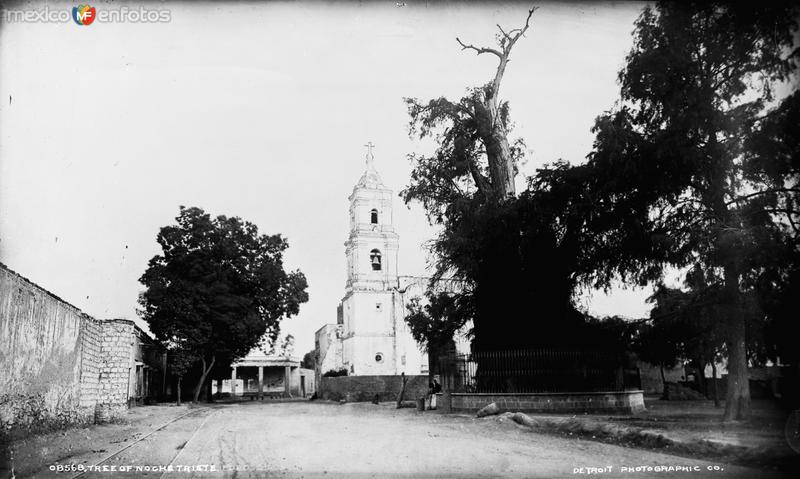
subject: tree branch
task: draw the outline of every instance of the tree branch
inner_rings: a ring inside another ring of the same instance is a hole
[[[455,188],[459,195],[464,195],[464,193],[460,186],[457,183],[454,178],[451,177],[450,180],[451,183],[454,188]]]
[[[781,213],[789,215],[800,215],[800,210],[796,210],[785,208],[768,208],[763,210],[769,213]]]
[[[774,208],[776,209],[765,209],[766,212],[772,214],[785,214],[787,220],[790,225],[797,235],[800,231],[796,223],[792,220],[792,215],[799,215],[800,211],[788,209]]]
[[[500,60],[491,88],[491,98],[496,98],[499,91],[499,87],[506,67],[511,49],[518,39],[525,34],[530,25],[530,20],[533,14],[539,7],[532,7],[528,12],[525,24],[522,28],[510,30],[508,33],[498,24],[497,26],[503,36],[503,40],[499,43],[503,52],[493,48],[483,47],[477,47],[471,44],[466,44],[457,37],[456,40],[461,46],[463,50],[474,50],[477,54],[490,53],[497,56]]]
[[[506,32],[498,26],[501,32],[507,40],[507,42],[502,42],[501,45],[503,49],[502,55],[499,55],[500,60],[495,77],[492,83],[491,94],[492,99],[496,99],[498,95],[500,85],[508,60],[509,55],[512,48],[519,38],[525,34],[530,25],[530,20],[533,14],[539,7],[534,7],[529,10],[524,27],[520,29],[515,29],[510,32],[518,32],[512,35]]]
[[[726,206],[743,201],[756,196],[773,193],[800,193],[800,188],[774,188],[768,190],[760,191],[740,196],[729,201],[725,203]]]
[[[468,161],[469,170],[472,177],[475,182],[478,189],[486,198],[492,197],[493,193],[491,185],[488,179],[483,176],[478,169],[474,161]]]
[[[497,27],[506,39],[511,40],[511,38],[510,34],[504,31],[502,27],[498,24],[496,24]],[[513,30],[509,33],[514,33],[514,32],[519,30],[520,29],[516,29],[514,30]]]
[[[498,50],[490,48],[480,48],[470,44],[471,45],[464,44],[457,36],[456,41],[462,46],[462,50],[470,49],[476,51],[477,54],[490,53],[502,58],[502,54]]]
[[[457,109],[468,116],[473,119],[475,119],[475,113],[467,107],[460,104],[456,104]]]

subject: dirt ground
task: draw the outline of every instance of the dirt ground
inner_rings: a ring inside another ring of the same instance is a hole
[[[123,420],[110,424],[56,431],[51,433],[29,437],[15,442],[12,448],[13,463],[17,477],[28,477],[39,469],[53,464],[57,464],[69,458],[93,458],[105,456],[163,424],[190,411],[191,405],[176,406],[172,405],[155,405],[130,409]]]
[[[636,415],[606,416],[593,416],[593,420],[604,421],[655,430],[676,441],[701,444],[710,442],[714,445],[725,446],[734,454],[746,455],[747,457],[728,458],[738,463],[757,465],[770,465],[787,469],[800,467],[800,456],[788,444],[785,432],[790,412],[779,408],[773,401],[761,400],[753,400],[753,415],[748,421],[723,422],[724,401],[720,408],[715,408],[712,401],[665,401],[649,397],[646,401],[647,411]],[[703,447],[698,447],[698,453],[703,454]],[[727,449],[721,446],[720,451]]]
[[[668,401],[647,398],[646,403],[647,411],[631,416],[617,416],[610,419],[632,424],[667,430],[680,430],[686,433],[700,434],[733,444],[740,444],[757,442],[767,445],[774,445],[783,441],[784,429],[789,415],[788,411],[781,410],[772,401],[760,400],[752,400],[753,414],[749,420],[726,423],[721,421],[724,408],[724,401],[719,408],[715,408],[712,401]]]
[[[285,477],[289,478],[342,477],[350,478],[451,477],[467,478],[512,477],[572,477],[589,474],[610,477],[699,477],[736,478],[782,477],[774,471],[746,468],[713,461],[686,458],[581,439],[539,434],[512,422],[394,408],[393,404],[338,404],[319,402],[249,402],[214,406],[178,420],[103,463],[101,467],[79,477]],[[56,434],[18,447],[18,463],[18,477],[73,478],[76,472],[58,472],[53,466],[91,466],[183,411],[160,406],[134,409],[129,423]],[[676,472],[665,469],[671,466],[690,469]]]

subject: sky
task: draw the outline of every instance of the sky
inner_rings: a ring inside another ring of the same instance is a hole
[[[478,45],[491,46],[499,25],[510,28],[522,26],[529,3],[446,3],[405,1],[401,2],[186,3],[92,2],[97,11],[144,8],[169,12],[169,23],[96,22],[3,22],[0,26],[0,262],[95,317],[137,319],[138,280],[151,257],[159,253],[156,237],[160,227],[173,223],[180,205],[201,207],[213,215],[238,216],[256,224],[263,234],[281,233],[289,240],[285,266],[306,273],[310,297],[298,316],[283,321],[282,332],[295,335],[298,355],[313,348],[315,330],[334,321],[346,282],[344,242],[348,233],[348,196],[365,167],[365,143],[374,142],[375,164],[386,186],[398,193],[408,182],[411,167],[406,154],[432,152],[433,144],[410,138],[404,97],[459,99],[469,87],[483,84],[493,77],[497,58],[461,50],[455,38]],[[633,23],[643,8],[643,3],[544,2],[532,16],[530,32],[515,45],[501,88],[501,97],[510,102],[515,136],[524,138],[528,147],[523,174],[559,159],[580,163],[591,150],[593,119],[612,106],[620,91],[615,79],[632,44]],[[400,234],[399,271],[407,275],[424,275],[430,258],[424,246],[435,234],[420,205],[405,206],[398,196],[394,203],[395,230]],[[587,292],[578,300],[593,314],[638,317],[647,314],[647,289],[616,289],[609,294]],[[73,2],[21,2],[8,9],[69,11]]]

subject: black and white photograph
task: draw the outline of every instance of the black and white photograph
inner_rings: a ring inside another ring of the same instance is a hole
[[[800,5],[795,2],[483,1],[336,1],[0,0],[0,479],[203,478],[387,479],[484,478],[791,478],[800,472]]]

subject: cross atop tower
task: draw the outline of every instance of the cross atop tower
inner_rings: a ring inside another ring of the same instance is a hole
[[[371,141],[364,145],[367,149],[366,156],[366,169],[355,187],[376,188],[382,188],[384,187],[374,164],[374,159],[373,150],[375,146]]]
[[[374,158],[372,150],[373,149],[375,145],[370,141],[365,145],[363,146],[367,147],[366,161],[368,170],[374,170]]]

